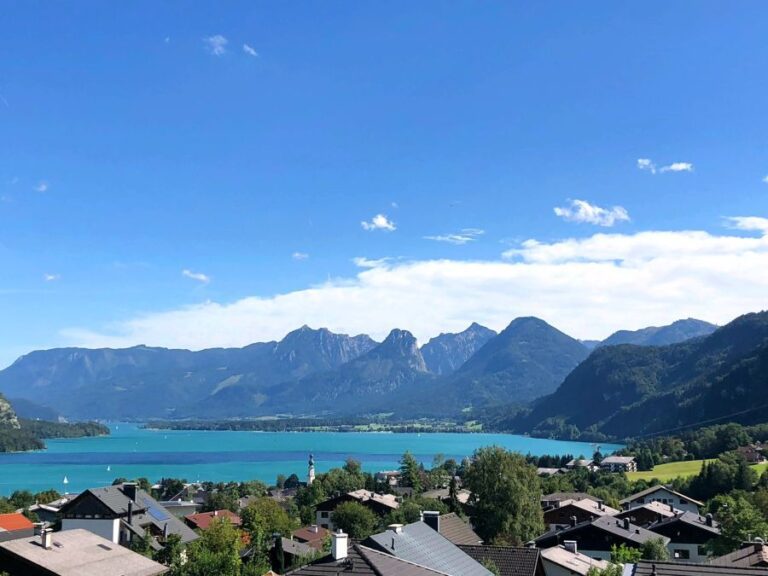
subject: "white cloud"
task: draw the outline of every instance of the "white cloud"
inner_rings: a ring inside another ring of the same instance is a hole
[[[302,252],[297,251],[292,254],[292,258],[295,260],[305,260],[309,258],[309,254]]]
[[[377,214],[369,221],[362,221],[361,224],[362,228],[369,231],[375,230],[396,231],[396,224],[390,220],[383,214]]]
[[[641,158],[637,160],[637,165],[638,169],[648,171],[654,174],[656,173],[656,167],[654,163],[650,159],[646,158]]]
[[[768,175],[766,175],[762,180],[762,182],[768,184]]]
[[[45,181],[40,181],[38,184],[33,187],[34,190],[38,192],[45,192],[49,189],[49,184]]]
[[[660,172],[693,172],[694,168],[692,163],[684,162],[676,162],[669,165],[665,166],[660,169]]]
[[[226,48],[228,42],[227,38],[222,35],[218,34],[208,37],[204,38],[203,40],[207,48],[210,53],[216,56],[221,56],[226,53],[227,49]]]
[[[554,213],[565,220],[580,223],[587,223],[605,227],[612,227],[618,222],[630,220],[628,212],[624,207],[616,206],[609,208],[605,208],[595,205],[583,200],[571,200],[570,206],[553,208]]]
[[[195,280],[204,284],[208,284],[211,280],[210,277],[203,273],[195,272],[188,269],[182,270],[182,276]]]
[[[693,164],[689,162],[676,162],[657,168],[657,166],[650,158],[638,158],[636,164],[638,169],[652,173],[650,174],[673,172],[693,172],[694,168]]]
[[[680,318],[695,317],[722,324],[745,312],[768,308],[768,255],[768,234],[739,235],[684,230],[680,231],[649,231],[632,234],[597,234],[583,238],[545,242],[532,239],[505,253],[506,259],[483,261],[433,260],[411,262],[358,260],[363,266],[357,274],[294,291],[267,296],[254,296],[231,302],[207,302],[160,312],[144,314],[98,329],[66,329],[62,335],[68,344],[90,346],[128,346],[142,344],[198,349],[216,346],[236,346],[279,338],[304,323],[350,334],[365,333],[380,340],[394,327],[409,328],[422,342],[441,332],[459,331],[475,320],[497,330],[519,315],[536,315],[577,338],[604,338],[615,330],[665,324]]]
[[[47,273],[43,275],[43,277],[44,281],[49,282],[51,282],[59,280],[62,277],[58,274],[53,274]]]
[[[375,268],[380,267],[385,265],[393,259],[390,258],[370,259],[363,257],[356,257],[352,259],[354,264],[358,267],[363,268]]]
[[[761,232],[764,234],[768,234],[768,218],[758,217],[729,217],[725,219],[727,224],[728,225],[733,228],[746,231],[754,231]]]
[[[166,36],[164,39],[164,43],[169,44],[171,40],[169,36]]]
[[[242,48],[243,52],[250,56],[254,57],[258,57],[258,52],[252,47],[246,43],[245,42],[242,46]]]
[[[460,232],[440,235],[426,236],[423,238],[430,240],[458,245],[463,245],[476,240],[480,236],[486,232],[482,229],[470,228],[464,228]]]

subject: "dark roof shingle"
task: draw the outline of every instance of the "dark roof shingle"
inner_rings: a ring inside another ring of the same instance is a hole
[[[459,548],[480,563],[490,560],[498,569],[501,576],[535,576],[540,562],[540,550],[535,548],[497,546],[465,545],[459,545]]]

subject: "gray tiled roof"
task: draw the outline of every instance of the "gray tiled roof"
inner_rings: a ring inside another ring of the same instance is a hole
[[[346,576],[462,576],[458,573],[448,574],[415,564],[361,545],[355,544],[349,548],[348,558],[338,561],[334,560],[332,556],[328,555],[310,564],[299,569],[288,573],[289,576]]]
[[[716,566],[705,564],[652,561],[640,561],[635,566],[631,576],[652,576],[650,575],[662,576],[768,576],[768,568],[744,568],[738,567]]]
[[[579,523],[575,526],[558,527],[538,537],[535,541],[538,543],[547,541],[551,538],[556,538],[560,541],[567,539],[574,539],[578,540],[578,533],[583,530],[591,526],[595,528],[637,545],[641,545],[650,539],[661,538],[667,543],[669,539],[644,528],[629,523],[628,528],[625,528],[624,520],[619,520],[613,517],[605,516]]]
[[[492,573],[444,537],[423,522],[416,522],[404,526],[398,531],[391,529],[372,536],[365,540],[363,544],[416,564],[450,574],[465,576],[492,576]]]
[[[490,560],[498,569],[501,576],[536,576],[541,550],[534,548],[498,546],[460,545],[460,549],[479,562]]]
[[[719,523],[713,520],[711,526],[707,524],[707,518],[691,512],[687,511],[669,518],[664,519],[655,523],[647,528],[652,531],[677,523],[683,523],[708,532],[712,533],[713,536],[718,536],[721,532]]]
[[[670,488],[664,485],[656,485],[634,494],[620,501],[620,504],[627,504],[639,498],[643,498],[661,489],[663,489],[670,493],[675,495],[701,507],[703,503],[693,499]]]

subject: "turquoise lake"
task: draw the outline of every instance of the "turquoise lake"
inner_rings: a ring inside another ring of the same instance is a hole
[[[50,488],[71,492],[108,484],[116,477],[134,478],[144,476],[154,482],[163,477],[185,478],[190,481],[202,480],[221,481],[257,479],[273,484],[278,474],[295,473],[304,480],[308,453],[314,453],[318,473],[341,466],[349,456],[361,461],[364,469],[371,472],[397,468],[400,456],[408,449],[428,467],[436,453],[459,460],[482,446],[496,445],[526,454],[590,455],[594,449],[593,444],[549,440],[502,434],[456,434],[292,432],[176,431],[142,429],[136,424],[111,424],[112,436],[94,438],[47,440],[47,450],[27,453],[0,454],[0,495],[8,495],[17,488],[38,491]],[[609,453],[621,448],[618,444],[600,444],[602,453]],[[67,476],[68,484],[62,482]]]

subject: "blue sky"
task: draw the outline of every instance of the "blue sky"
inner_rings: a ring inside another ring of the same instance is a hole
[[[768,14],[763,3],[667,2],[628,3],[518,2],[145,2],[24,2],[3,4],[0,36],[0,365],[33,348],[78,344],[124,346],[140,343],[198,348],[276,338],[303,323],[382,337],[393,327],[411,328],[421,340],[478,320],[500,329],[518,314],[536,314],[578,337],[604,337],[617,328],[634,328],[690,315],[722,323],[742,312],[765,308],[768,294],[768,116],[765,112]]]

